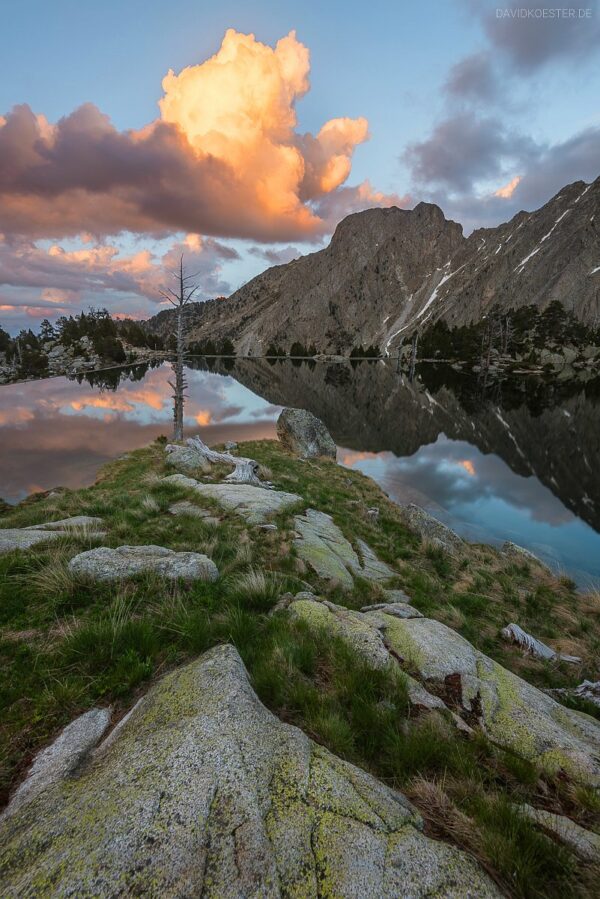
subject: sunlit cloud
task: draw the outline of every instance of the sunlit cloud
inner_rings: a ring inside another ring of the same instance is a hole
[[[16,106],[0,120],[0,231],[32,237],[62,237],[87,232],[95,237],[128,231],[164,235],[175,231],[222,236],[249,237],[263,241],[314,239],[332,228],[318,202],[335,195],[349,177],[355,148],[369,137],[366,118],[335,117],[326,122],[315,135],[298,131],[296,104],[309,90],[310,53],[292,31],[272,47],[230,28],[214,56],[177,73],[169,71],[163,80],[164,95],[159,99],[160,117],[141,129],[119,132],[107,116],[89,102],[53,124],[24,105]],[[341,194],[350,212],[354,201],[387,204],[392,200],[364,183]],[[132,271],[145,261],[132,260]]]
[[[506,184],[498,189],[494,192],[494,196],[505,199],[511,198],[515,190],[523,178],[520,176],[515,176]]]
[[[476,476],[475,466],[471,460],[466,459],[457,461],[457,465],[464,469],[469,475],[473,477]]]

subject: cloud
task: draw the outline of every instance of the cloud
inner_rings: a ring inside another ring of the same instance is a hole
[[[478,182],[501,177],[516,165],[523,165],[538,155],[538,149],[534,141],[526,136],[509,130],[495,117],[482,118],[470,111],[460,111],[437,124],[428,138],[423,141],[409,144],[402,157],[409,167],[414,181],[431,187],[436,186],[460,193],[471,192]]]
[[[265,248],[257,246],[249,247],[248,252],[252,255],[265,260],[272,265],[284,264],[296,259],[303,255],[303,252],[295,246],[288,246],[280,249],[270,248]]]
[[[82,305],[112,304],[116,301],[122,305],[125,298],[129,307],[133,296],[143,300],[144,310],[129,309],[137,318],[148,316],[148,303],[163,303],[159,288],[171,279],[169,274],[178,264],[183,253],[187,270],[194,273],[196,282],[200,285],[199,299],[228,294],[231,286],[220,276],[223,263],[240,257],[236,250],[212,238],[203,238],[194,233],[176,242],[162,255],[156,255],[147,250],[127,254],[116,244],[85,245],[77,249],[66,249],[57,242],[45,248],[27,239],[0,240],[0,285],[10,289],[0,299],[0,311],[6,317],[17,317],[17,327],[24,314],[31,318],[47,317],[52,319],[62,314],[79,310]]]
[[[498,101],[500,94],[499,86],[488,53],[480,52],[466,57],[454,65],[449,72],[444,87],[445,92],[453,99],[474,102],[485,102]]]
[[[270,241],[316,238],[331,228],[314,204],[336,194],[349,175],[354,148],[369,137],[366,119],[335,118],[325,123],[315,136],[297,132],[296,102],[309,90],[309,52],[292,31],[272,48],[230,28],[216,54],[204,62],[164,76],[159,118],[138,131],[117,131],[107,116],[89,102],[52,125],[25,105],[17,106],[0,120],[0,231],[31,237],[64,237],[86,231],[98,237],[128,231],[159,236],[178,231]],[[367,186],[355,189],[357,202]]]
[[[517,3],[503,7],[494,0],[471,0],[470,5],[480,19],[487,37],[494,51],[499,51],[514,70],[521,73],[530,73],[548,64],[562,60],[577,63],[583,61],[600,47],[600,21],[598,0],[588,0],[579,7],[562,8],[556,3],[541,3],[537,0],[521,0]]]
[[[316,208],[320,216],[332,226],[341,221],[348,214],[361,211],[376,206],[388,207],[395,206],[406,208],[413,205],[413,199],[409,194],[399,195],[395,193],[387,194],[374,189],[368,179],[357,186],[346,186],[322,197],[316,204]]]
[[[512,196],[522,179],[522,176],[516,175],[506,184],[494,191],[494,196],[499,198],[508,199]]]

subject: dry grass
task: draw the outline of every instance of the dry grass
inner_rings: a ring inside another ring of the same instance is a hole
[[[73,555],[73,550],[71,546],[58,544],[49,546],[46,564],[42,567],[32,572],[29,578],[29,585],[33,594],[41,599],[46,599],[53,596],[72,596],[81,583],[80,579],[69,569],[68,564]]]
[[[146,512],[151,514],[155,514],[161,511],[161,507],[157,500],[150,494],[145,495],[140,504],[142,509]]]

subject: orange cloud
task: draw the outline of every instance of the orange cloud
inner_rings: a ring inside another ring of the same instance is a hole
[[[456,463],[461,467],[471,476],[475,476],[476,474],[475,468],[473,462],[470,460],[460,460]]]
[[[212,420],[212,416],[210,411],[206,410],[202,410],[195,415],[195,420],[199,426],[206,426],[210,424]]]
[[[88,408],[108,409],[112,412],[132,412],[136,405],[146,406],[157,411],[162,410],[166,392],[164,396],[158,390],[148,389],[130,390],[126,388],[121,388],[118,395],[98,394],[90,394],[76,400],[72,400],[69,404],[74,411],[82,411]]]
[[[370,459],[377,458],[377,454],[372,452],[362,451],[346,451],[341,454],[339,462],[346,467],[351,467],[359,462]]]
[[[511,198],[516,188],[522,180],[522,176],[515,176],[505,185],[501,187],[494,192],[494,196],[501,198],[507,199]]]
[[[271,47],[230,28],[216,54],[201,63],[167,74],[163,80],[164,96],[159,100],[160,118],[137,131],[119,132],[93,104],[86,104],[53,125],[24,105],[16,107],[0,122],[0,228],[10,234],[27,234],[33,237],[64,236],[86,231],[95,236],[124,231],[162,234],[173,231],[271,240],[308,239],[330,230],[332,222],[324,221],[314,201],[333,196],[349,177],[355,147],[368,138],[368,122],[363,118],[336,117],[326,122],[315,135],[297,133],[296,103],[309,91],[310,53],[292,31]],[[96,248],[87,259],[108,258]],[[389,202],[385,195],[373,194],[373,202]],[[131,264],[145,266],[144,258]]]

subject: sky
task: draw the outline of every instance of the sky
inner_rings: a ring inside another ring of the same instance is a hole
[[[420,201],[435,202],[466,230],[498,224],[522,209],[537,209],[570,181],[595,179],[600,173],[600,0],[565,8],[528,1],[504,8],[489,0],[431,0],[427,3],[378,0],[371,4],[334,0],[229,2],[105,0],[102,4],[57,0],[53,5],[31,0],[4,13],[0,87],[0,325],[11,332],[90,307],[107,307],[112,314],[143,319],[161,310],[161,289],[182,252],[189,270],[197,273],[201,299],[229,294],[265,268],[323,247],[344,215],[375,205],[413,206]]]

